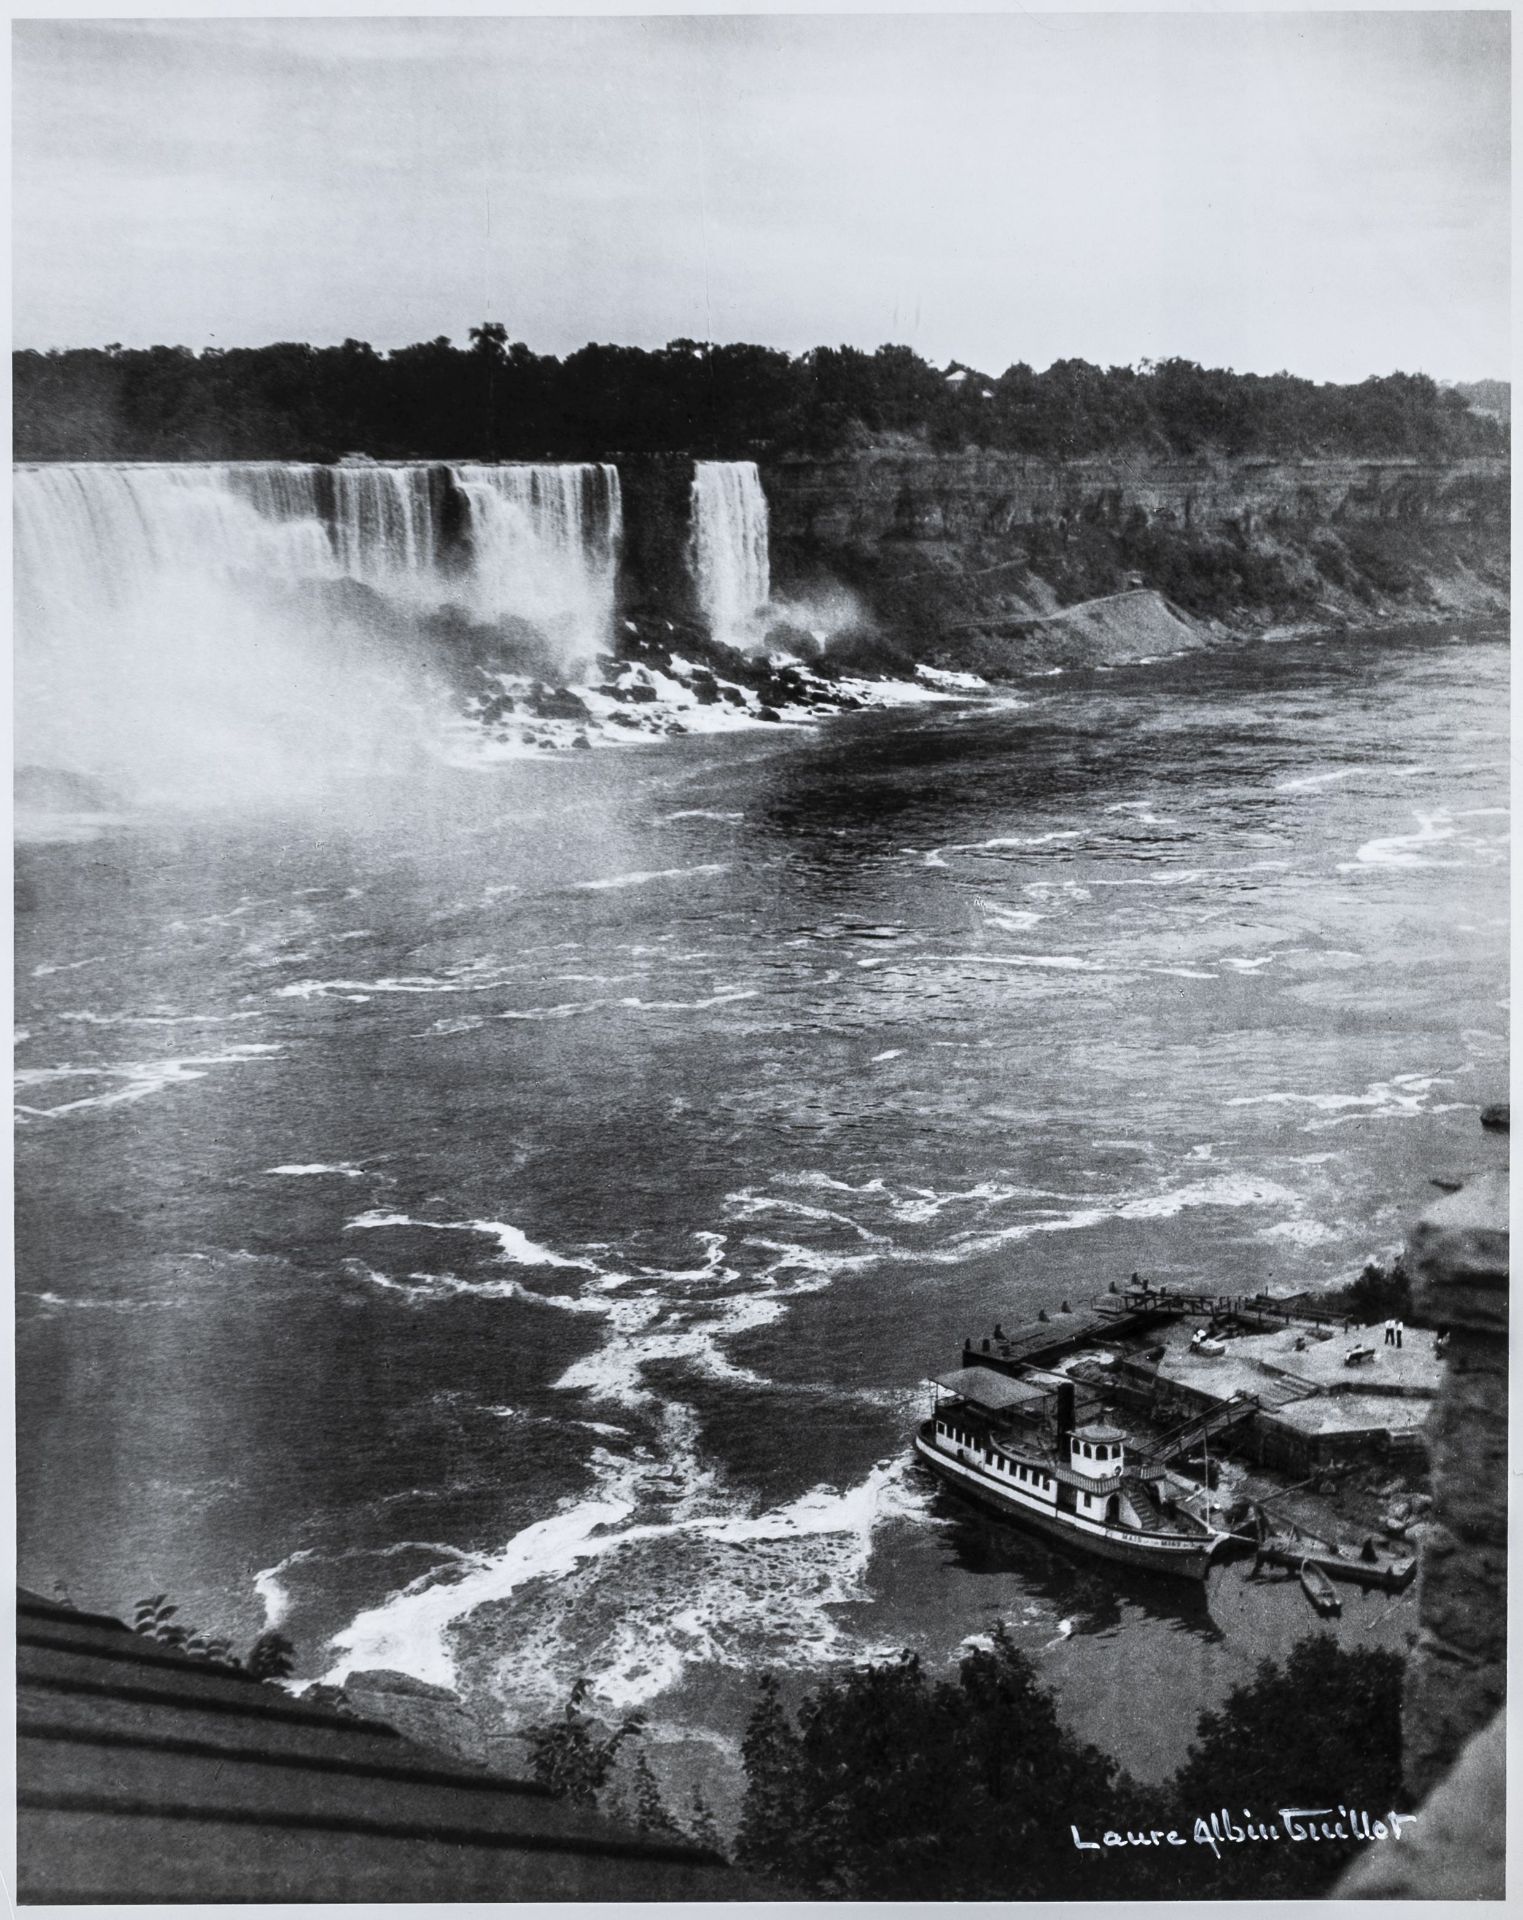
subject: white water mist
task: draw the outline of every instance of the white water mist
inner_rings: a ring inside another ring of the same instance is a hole
[[[248,463],[219,465],[85,464],[20,468],[14,473],[17,761],[103,778],[130,798],[158,800],[277,797],[349,772],[390,767],[431,745],[437,725],[426,647],[398,650],[397,624],[450,605],[480,624],[529,621],[571,669],[606,643],[613,607],[621,523],[618,475],[612,466],[470,467]],[[356,581],[380,600],[333,598],[334,583]]]

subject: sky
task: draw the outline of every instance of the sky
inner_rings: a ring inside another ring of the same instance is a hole
[[[383,349],[497,319],[537,351],[564,353],[591,339],[654,347],[674,338],[757,341],[797,352],[819,344],[905,342],[939,364],[955,357],[989,372],[1071,356],[1114,365],[1181,355],[1207,364],[1344,381],[1399,368],[1462,380],[1508,371],[1510,27],[1506,12],[1395,12],[86,20],[17,22],[14,30],[13,317],[15,345],[334,343],[352,335]]]

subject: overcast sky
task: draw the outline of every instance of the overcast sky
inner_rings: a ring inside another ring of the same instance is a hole
[[[19,23],[14,46],[16,344],[238,344],[361,337],[383,348],[499,319],[537,350],[563,353],[591,338],[651,346],[682,336],[804,347],[906,341],[936,361],[956,356],[989,371],[1073,355],[1108,364],[1180,354],[1211,364],[1345,380],[1400,367],[1460,379],[1507,372],[1509,22],[1506,13],[1412,13],[83,21]]]

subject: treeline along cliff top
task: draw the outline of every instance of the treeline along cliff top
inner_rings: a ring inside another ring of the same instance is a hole
[[[1427,375],[1396,373],[1346,385],[1208,369],[1182,359],[1111,369],[1064,359],[1040,373],[1020,362],[994,377],[960,365],[940,370],[905,346],[819,348],[796,357],[764,346],[674,341],[660,351],[591,343],[563,359],[536,353],[487,322],[460,347],[443,337],[383,353],[356,339],[325,349],[297,342],[196,352],[181,346],[23,351],[14,354],[14,456],[19,460],[330,460],[356,450],[381,458],[566,460],[663,451],[719,458],[821,457],[883,443],[948,452],[975,447],[1058,459],[1121,451],[1161,457],[1201,454],[1447,458],[1507,452],[1507,425],[1460,388],[1441,388]]]

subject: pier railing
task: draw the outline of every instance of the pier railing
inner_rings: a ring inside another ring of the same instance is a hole
[[[1203,1414],[1191,1417],[1165,1432],[1141,1450],[1151,1463],[1162,1465],[1186,1456],[1210,1439],[1223,1436],[1252,1420],[1261,1409],[1257,1397],[1243,1392]]]

